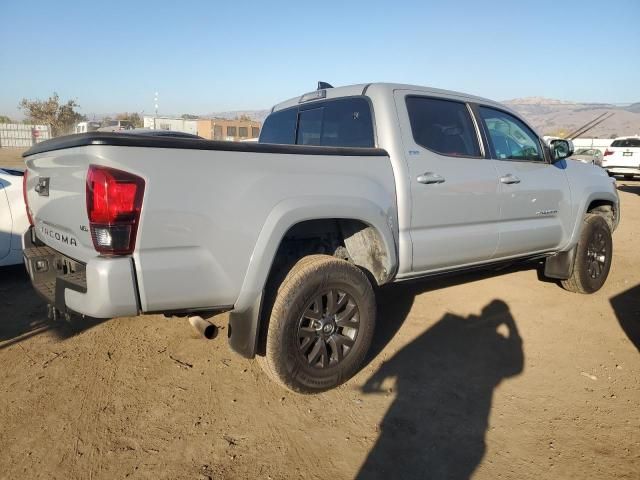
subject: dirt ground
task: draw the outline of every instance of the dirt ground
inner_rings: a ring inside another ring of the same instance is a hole
[[[9,148],[0,148],[0,167],[23,167],[24,165],[21,155],[25,149]]]
[[[553,283],[539,281],[534,268],[519,268],[388,287],[379,291],[379,317],[373,352],[361,372],[344,386],[319,396],[302,396],[290,393],[269,382],[256,363],[233,355],[226,343],[225,315],[214,319],[223,330],[218,340],[199,340],[185,319],[168,319],[158,315],[96,322],[54,323],[47,321],[44,304],[34,295],[21,266],[0,271],[0,478],[56,478],[111,479],[116,478],[315,479],[386,478],[563,479],[640,478],[640,247],[640,181],[619,183],[624,220],[614,236],[615,257],[610,278],[601,292],[587,297],[568,293]],[[18,161],[14,160],[0,154],[0,166]]]

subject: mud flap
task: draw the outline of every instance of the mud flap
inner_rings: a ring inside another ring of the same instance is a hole
[[[246,358],[254,358],[256,353],[260,327],[260,322],[262,303],[264,292],[262,292],[250,308],[242,312],[232,311],[229,315],[228,336],[231,349]]]
[[[550,278],[564,280],[570,278],[573,273],[574,263],[577,247],[576,245],[570,250],[565,252],[561,252],[553,256],[547,258],[545,262],[544,275]]]

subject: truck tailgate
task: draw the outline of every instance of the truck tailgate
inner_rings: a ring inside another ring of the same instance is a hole
[[[97,256],[90,234],[86,206],[86,179],[88,167],[91,162],[91,154],[85,146],[42,153],[26,157],[26,190],[28,206],[31,212],[38,238],[51,247],[69,257],[85,263]]]

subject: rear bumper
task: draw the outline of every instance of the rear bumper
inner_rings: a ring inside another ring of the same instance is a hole
[[[93,258],[86,264],[78,262],[35,240],[33,236],[33,228],[30,228],[23,237],[23,253],[25,265],[35,289],[46,301],[63,313],[76,313],[95,318],[107,318],[136,315],[139,313],[138,299],[133,263],[131,258],[127,257],[116,258],[102,257]]]

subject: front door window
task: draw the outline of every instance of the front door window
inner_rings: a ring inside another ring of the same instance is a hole
[[[493,158],[501,160],[540,161],[544,161],[541,145],[536,134],[521,121],[515,117],[505,112],[487,107],[479,107],[481,117],[490,139]]]

